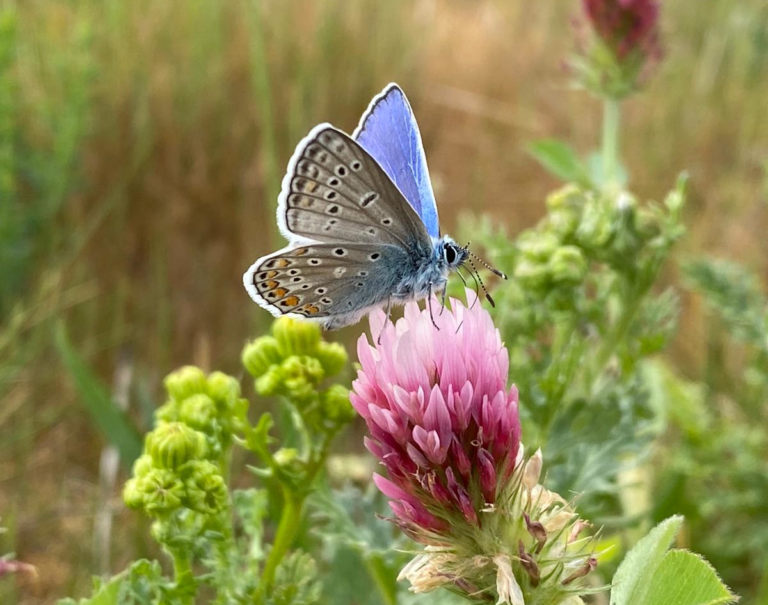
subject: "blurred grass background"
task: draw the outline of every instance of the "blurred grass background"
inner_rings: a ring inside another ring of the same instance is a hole
[[[12,550],[42,572],[35,583],[0,583],[0,601],[46,602],[67,594],[82,594],[104,563],[94,559],[92,539],[95,513],[100,505],[99,459],[105,442],[82,406],[54,343],[54,327],[65,326],[74,347],[107,385],[127,362],[133,370],[132,409],[140,426],[159,402],[161,376],[185,362],[237,373],[239,349],[270,319],[244,293],[240,274],[260,255],[281,245],[273,219],[279,184],[292,149],[313,124],[326,120],[351,133],[371,97],[390,81],[398,81],[410,97],[420,123],[445,232],[456,231],[460,211],[487,213],[514,233],[534,223],[544,213],[542,198],[557,184],[523,151],[528,143],[542,137],[564,137],[585,153],[597,146],[601,107],[586,94],[571,89],[562,66],[574,44],[572,20],[579,10],[577,1],[451,0],[189,0],[185,2],[74,0],[0,0],[0,523],[8,528],[0,553]],[[662,198],[682,168],[690,171],[692,188],[683,258],[705,253],[743,262],[765,280],[768,275],[768,118],[768,0],[666,0],[662,3],[665,57],[645,92],[628,103],[621,148],[633,176],[631,185],[641,198]],[[671,359],[682,374],[707,385],[720,324],[708,321],[700,301],[688,296]],[[148,549],[137,516],[119,512],[114,530],[112,572]],[[724,579],[738,592],[757,592],[762,577],[735,561]]]

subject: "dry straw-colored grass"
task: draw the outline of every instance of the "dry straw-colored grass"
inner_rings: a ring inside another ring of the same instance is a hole
[[[268,319],[246,298],[239,276],[254,258],[279,244],[273,220],[276,189],[293,146],[315,122],[327,120],[351,132],[371,96],[393,79],[401,83],[411,98],[421,125],[445,230],[455,229],[459,211],[488,212],[515,234],[543,214],[542,197],[557,184],[524,153],[525,144],[540,137],[563,137],[585,154],[597,146],[601,108],[591,97],[570,87],[562,64],[572,46],[571,20],[578,8],[576,1],[446,0],[290,0],[209,2],[5,0],[0,6],[17,19],[14,74],[18,88],[16,123],[25,146],[43,157],[67,157],[54,185],[64,192],[34,243],[33,266],[19,295],[21,311],[51,300],[44,285],[53,279],[59,297],[47,316],[20,330],[18,350],[37,342],[5,391],[0,416],[0,509],[18,555],[40,568],[40,580],[17,593],[27,604],[86,589],[91,569],[90,536],[100,442],[81,413],[48,342],[50,316],[65,318],[73,340],[108,382],[120,350],[131,349],[146,393],[159,398],[158,378],[179,364],[193,362],[235,372],[241,343]],[[692,188],[685,253],[721,255],[742,260],[766,274],[768,263],[764,234],[768,225],[765,170],[768,159],[768,7],[764,0],[687,2],[664,1],[665,58],[645,92],[627,103],[621,144],[634,188],[642,198],[661,198],[682,169],[690,170]],[[674,353],[688,372],[695,373],[703,340],[701,310],[691,305]],[[139,534],[122,524],[114,566],[147,549]],[[31,213],[48,198],[35,182],[20,183],[21,211]],[[16,598],[7,583],[0,595]]]

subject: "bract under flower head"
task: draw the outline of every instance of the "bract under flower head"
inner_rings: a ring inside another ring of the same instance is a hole
[[[425,543],[439,543],[442,530],[459,520],[472,526],[481,523],[480,511],[496,500],[513,470],[520,439],[517,388],[508,388],[508,353],[487,311],[479,304],[467,306],[453,299],[450,308],[443,310],[439,301],[432,299],[434,326],[428,308],[422,309],[415,303],[406,304],[404,316],[394,324],[386,320],[383,311],[372,312],[370,322],[373,345],[364,334],[358,342],[358,355],[362,367],[353,385],[352,404],[367,422],[371,436],[366,441],[367,447],[387,468],[389,479],[375,477],[377,485],[389,498],[398,521],[410,535]]]

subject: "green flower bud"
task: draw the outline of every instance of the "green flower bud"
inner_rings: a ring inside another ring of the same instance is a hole
[[[138,487],[138,479],[132,478],[127,481],[123,489],[123,499],[127,507],[134,509],[138,509],[143,508],[144,500],[144,494]]]
[[[207,380],[208,387],[207,392],[213,399],[222,404],[227,408],[233,407],[241,392],[240,385],[236,379],[221,372],[212,372]]]
[[[562,246],[555,251],[548,264],[551,276],[554,282],[564,284],[580,284],[586,275],[587,267],[586,261],[580,249],[574,246]]]
[[[341,424],[350,421],[354,418],[354,410],[350,402],[349,395],[349,390],[343,386],[337,384],[330,387],[321,393],[321,402],[323,417]]]
[[[241,358],[243,364],[246,369],[253,377],[258,378],[264,375],[274,365],[278,364],[282,361],[282,357],[279,351],[277,340],[271,336],[265,336],[257,339],[246,345],[243,350]]]
[[[146,436],[145,450],[151,457],[156,467],[168,469],[174,469],[192,459],[204,458],[207,454],[207,444],[204,434],[195,430],[180,422],[162,424]]]
[[[227,486],[221,474],[220,468],[212,462],[201,460],[194,460],[184,465],[181,470],[186,492],[186,505],[191,509],[201,513],[211,515],[220,512],[227,505],[228,495]]]
[[[168,513],[180,507],[185,496],[184,485],[175,473],[166,469],[153,468],[148,474],[135,480],[135,489],[138,494],[130,493],[131,502],[137,502],[140,494],[141,506],[147,513],[154,514]]]
[[[169,400],[159,408],[155,410],[155,417],[158,423],[166,422],[174,422],[179,420],[179,406],[177,401],[173,400]]]
[[[339,373],[347,363],[348,355],[343,346],[338,343],[332,343],[320,342],[317,350],[314,356],[320,363],[326,376],[330,377]]]
[[[304,378],[308,381],[318,383],[325,378],[325,373],[319,360],[313,357],[303,356],[291,356],[284,361],[282,365],[282,369],[287,379],[296,378]]]
[[[274,455],[274,459],[280,468],[289,473],[294,475],[298,475],[304,471],[304,462],[300,457],[298,450],[291,448],[280,448]]]
[[[576,232],[576,239],[581,246],[587,249],[598,249],[604,246],[609,240],[612,234],[612,218],[609,210],[606,204],[597,199],[591,198],[586,205],[583,212],[581,222]]]
[[[523,260],[516,265],[514,272],[515,280],[519,282],[522,287],[528,289],[534,289],[545,288],[549,282],[550,274],[548,265],[539,261],[533,260],[531,261]]]
[[[529,231],[521,235],[518,243],[518,247],[522,255],[522,259],[530,262],[543,261],[547,261],[550,256],[560,245],[560,239],[553,233],[537,231]]]
[[[283,357],[288,357],[294,355],[312,355],[316,350],[320,341],[320,327],[316,324],[303,320],[286,317],[280,317],[274,323],[272,327],[272,332],[277,342],[279,351]]]
[[[132,472],[134,477],[140,477],[145,475],[153,468],[153,464],[152,457],[146,454],[144,454],[137,459],[134,463],[132,468]]]
[[[283,384],[283,388],[285,395],[295,403],[302,403],[309,402],[314,396],[316,385],[309,381],[303,376],[286,379]]]
[[[262,396],[270,396],[276,394],[282,384],[283,378],[283,372],[279,366],[272,366],[267,372],[255,381],[255,389],[258,394]]]
[[[164,382],[167,391],[172,398],[181,401],[196,393],[205,392],[207,384],[206,377],[202,370],[193,366],[185,366],[167,376]]]
[[[574,233],[581,219],[581,211],[585,204],[585,197],[584,193],[578,186],[571,184],[564,187],[554,192],[547,197],[546,204],[549,210],[547,222],[554,232],[563,238],[568,237]]]
[[[211,430],[213,424],[216,420],[218,415],[218,409],[215,401],[210,397],[202,393],[199,393],[184,400],[180,405],[179,420],[197,431],[207,432]]]

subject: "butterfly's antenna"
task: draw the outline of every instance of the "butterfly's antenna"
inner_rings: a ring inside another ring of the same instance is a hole
[[[509,279],[506,274],[498,270],[493,267],[488,263],[477,255],[469,250],[470,241],[465,248],[467,253],[495,275],[505,280]]]
[[[474,273],[473,275],[479,283],[483,290],[487,299],[493,308],[496,304],[490,295],[487,290],[477,269],[472,260],[472,257],[468,257],[467,261],[468,260],[472,269]],[[479,296],[479,290],[478,292],[478,298]]]

